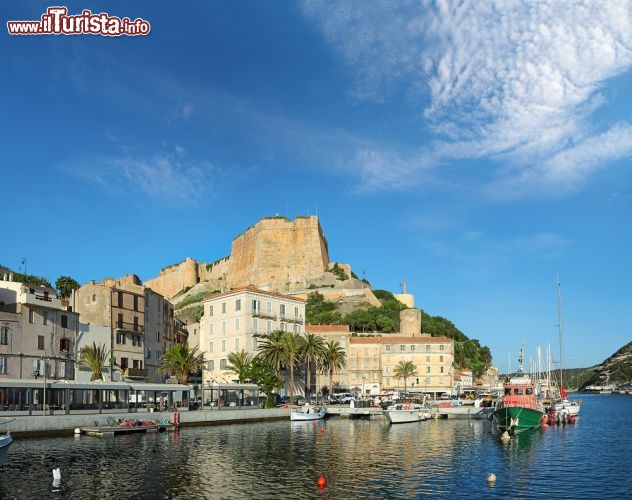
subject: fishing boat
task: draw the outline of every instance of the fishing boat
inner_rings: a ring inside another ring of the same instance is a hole
[[[530,429],[541,427],[545,414],[543,409],[538,399],[537,381],[524,371],[523,364],[524,344],[520,351],[518,372],[514,376],[506,379],[503,385],[504,393],[501,401],[492,414],[492,418],[501,433],[507,432],[511,435]]]
[[[390,406],[385,410],[383,412],[390,424],[405,423],[422,421],[431,419],[432,414],[431,409],[421,403],[409,402],[399,402]]]
[[[319,420],[323,419],[326,415],[327,411],[325,407],[322,407],[318,409],[307,405],[300,410],[292,411],[290,415],[290,421],[310,421]]]

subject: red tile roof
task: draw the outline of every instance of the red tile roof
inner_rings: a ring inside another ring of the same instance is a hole
[[[284,299],[297,301],[298,302],[307,302],[304,300],[293,296],[281,294],[277,292],[265,291],[257,288],[251,285],[245,286],[234,288],[226,292],[221,293],[207,296],[202,301],[224,297],[247,291]]]

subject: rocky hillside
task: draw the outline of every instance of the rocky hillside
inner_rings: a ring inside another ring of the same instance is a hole
[[[632,382],[632,341],[616,352],[602,363],[592,368],[593,374],[591,378],[585,385],[618,385]]]

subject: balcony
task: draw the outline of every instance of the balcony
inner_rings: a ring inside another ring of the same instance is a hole
[[[148,369],[132,368],[125,368],[123,371],[123,375],[125,378],[136,379],[148,379]]]
[[[263,311],[260,309],[254,309],[254,308],[250,310],[250,312],[251,316],[256,317],[268,319],[276,319],[276,315],[274,312],[270,311]]]
[[[279,320],[282,321],[293,323],[298,323],[302,324],[303,322],[303,318],[302,316],[298,316],[285,314],[280,314],[279,316]]]
[[[144,334],[144,325],[128,322],[119,322],[117,321],[114,326],[114,329],[118,332],[126,332],[140,334]]]
[[[37,306],[55,309],[62,309],[61,300],[54,295],[56,294],[40,289],[30,289],[22,291],[22,300],[25,305],[35,305]]]

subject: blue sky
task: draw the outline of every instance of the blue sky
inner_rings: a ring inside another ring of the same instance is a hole
[[[190,256],[205,263],[230,254],[231,239],[266,215],[319,215],[333,261],[348,263],[375,288],[398,292],[404,280],[420,308],[453,321],[465,334],[489,347],[500,370],[514,367],[521,342],[532,358],[536,348],[550,343],[557,357],[556,275],[562,283],[565,366],[594,366],[632,340],[631,242],[632,188],[632,7],[628,1],[583,2],[294,2],[93,2],[64,2],[71,15],[86,9],[112,16],[146,19],[152,26],[149,36],[119,37],[84,35],[1,36],[2,173],[0,179],[5,218],[0,264],[19,270],[25,257],[28,272],[54,279],[68,274],[80,282],[134,273],[147,280],[162,268]],[[3,20],[38,20],[51,4],[35,1],[0,4]]]

